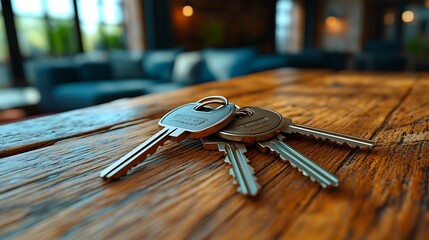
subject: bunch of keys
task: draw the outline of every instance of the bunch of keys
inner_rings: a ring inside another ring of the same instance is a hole
[[[291,119],[285,118],[275,111],[258,107],[245,107],[236,112],[236,118],[231,123],[216,134],[216,138],[212,136],[201,139],[205,149],[212,150],[218,150],[226,153],[225,162],[230,163],[232,167],[229,173],[236,179],[233,181],[239,185],[237,191],[244,195],[254,196],[259,192],[260,187],[254,174],[253,168],[249,165],[249,161],[244,155],[246,152],[246,145],[256,145],[259,150],[278,155],[282,161],[289,161],[291,165],[299,170],[304,176],[308,176],[312,181],[316,181],[324,188],[328,186],[337,187],[339,183],[338,178],[330,173],[326,170],[285,143],[283,139],[287,138],[283,134],[297,133],[308,136],[312,136],[323,140],[328,139],[339,144],[343,144],[353,147],[367,148],[371,147],[375,144],[373,141],[330,131],[310,127],[293,123]]]
[[[292,123],[291,119],[285,118],[275,111],[257,107],[246,107],[238,110],[237,106],[221,96],[210,96],[193,103],[186,104],[172,110],[162,117],[158,123],[163,128],[156,134],[105,169],[99,175],[105,179],[118,179],[127,174],[129,170],[137,165],[153,153],[168,140],[180,142],[186,137],[193,138],[201,138],[204,148],[210,150],[218,150],[225,153],[225,162],[230,164],[230,173],[234,178],[234,183],[238,184],[237,192],[249,196],[256,196],[261,187],[257,182],[253,169],[249,164],[249,159],[244,155],[247,151],[246,145],[256,145],[261,151],[276,154],[284,161],[288,160],[292,165],[313,181],[317,181],[322,187],[333,186],[338,186],[338,178],[325,170],[320,166],[286,144],[283,140],[287,138],[281,133],[297,133],[322,139],[327,139],[340,144],[346,144],[351,147],[369,148],[374,145],[374,141]],[[213,104],[220,104],[217,108],[209,106]]]

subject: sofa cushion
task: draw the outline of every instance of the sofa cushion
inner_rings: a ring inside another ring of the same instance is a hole
[[[205,82],[215,80],[223,80],[238,76],[247,74],[251,72],[251,68],[249,65],[253,58],[257,55],[257,50],[254,48],[237,48],[233,49],[207,49],[203,50],[203,62],[200,77],[200,81]]]
[[[370,53],[397,53],[401,51],[401,44],[398,42],[389,41],[375,40],[369,40],[365,45],[363,51],[363,52]]]
[[[176,58],[173,69],[172,74],[172,81],[174,82],[186,84],[191,84],[196,83],[198,79],[202,61],[202,56],[201,52],[194,51],[196,52],[188,52],[180,53]]]
[[[282,55],[277,55],[273,54],[267,55],[269,54],[265,55],[260,55],[254,58],[250,65],[251,71],[254,72],[258,72],[273,69],[284,67],[288,66],[288,58]]]
[[[394,53],[362,53],[356,55],[355,58],[356,69],[361,70],[384,71],[400,71],[404,69],[406,62],[404,57],[398,54]]]
[[[156,79],[166,81],[170,81],[175,59],[177,55],[184,50],[180,48],[175,48],[173,49],[152,50],[148,50],[143,54],[142,63],[142,68],[145,78]]]
[[[84,81],[91,81],[102,80],[113,79],[113,72],[111,67],[109,63],[107,62],[85,62],[87,63],[83,63],[79,66],[79,70],[80,78]]]
[[[56,111],[63,111],[86,107],[111,101],[122,98],[139,96],[143,94],[145,89],[157,83],[153,82],[155,81],[140,79],[132,79],[128,80],[119,80],[97,81],[92,81],[69,83],[60,85],[53,90],[53,99],[55,99]]]
[[[36,74],[36,87],[38,88],[41,98],[39,105],[40,109],[44,111],[53,111],[56,110],[52,108],[52,89],[57,86],[67,83],[74,82],[79,82],[80,78],[77,69],[73,66],[58,66],[44,65],[46,66],[41,66],[37,69]]]
[[[123,50],[113,50],[109,52],[109,62],[112,68],[114,78],[119,79],[125,79],[140,78],[144,77],[141,64],[142,58],[142,52]]]
[[[303,68],[329,68],[330,66],[330,61],[329,57],[325,52],[315,49],[306,49],[301,52],[295,55],[296,67]]]
[[[184,87],[189,86],[189,84],[183,83],[173,82],[175,83],[163,83],[150,86],[146,88],[145,87],[144,93],[147,94],[158,93],[171,91],[179,89]]]
[[[35,85],[38,77],[37,75],[39,70],[45,67],[72,67],[76,65],[73,60],[73,57],[69,56],[61,56],[59,57],[37,58],[31,59],[27,59],[24,63],[24,67],[25,75],[27,80],[30,85]]]

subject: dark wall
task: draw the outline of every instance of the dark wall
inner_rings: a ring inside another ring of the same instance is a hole
[[[171,7],[171,0],[144,0],[143,4],[144,18],[146,45],[147,49],[169,48],[174,46],[172,34],[170,9]]]
[[[204,1],[198,0],[181,1],[173,0],[171,3],[171,14],[173,38],[175,45],[183,46],[189,49],[200,49],[206,47],[234,47],[254,45],[260,47],[264,50],[269,51],[273,51],[274,47],[275,12],[275,0],[268,0],[264,1],[256,0],[236,0],[232,1],[228,0]],[[185,4],[193,6],[194,11],[194,15],[190,17],[183,16],[182,9]]]

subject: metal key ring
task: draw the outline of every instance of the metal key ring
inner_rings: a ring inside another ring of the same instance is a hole
[[[253,115],[254,113],[251,109],[247,108],[241,109],[238,107],[236,105],[236,109],[238,108],[238,110],[236,112],[236,116],[239,118]]]
[[[193,109],[198,110],[199,110],[205,106],[210,104],[217,103],[222,105],[214,109],[216,110],[221,108],[224,106],[229,104],[229,103],[228,99],[222,96],[208,96],[197,101],[196,103],[201,103],[198,105]]]
[[[230,104],[229,103],[228,99],[226,97],[222,96],[207,96],[209,97],[205,97],[197,101],[197,103],[201,103],[207,100],[223,100],[225,104],[226,105]]]
[[[224,101],[216,100],[212,100],[205,102],[201,103],[194,108],[194,109],[198,111],[199,110],[203,108],[204,106],[215,103],[221,104],[221,106],[218,106],[215,110],[219,109],[225,106],[226,105]]]

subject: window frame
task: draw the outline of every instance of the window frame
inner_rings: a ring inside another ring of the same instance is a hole
[[[0,10],[1,12],[0,17],[4,18],[5,32],[9,53],[9,60],[5,63],[10,65],[11,75],[11,87],[20,86],[28,86],[24,71],[24,61],[36,57],[33,55],[23,55],[20,47],[20,43],[18,37],[17,24],[15,18],[19,17],[28,18],[42,19],[47,29],[48,35],[49,50],[46,55],[50,57],[72,55],[92,51],[92,50],[84,48],[83,39],[84,37],[82,33],[81,24],[84,22],[80,20],[78,6],[78,0],[70,0],[72,5],[74,15],[72,19],[63,19],[49,16],[49,8],[47,0],[41,0],[43,15],[42,17],[22,14],[15,14],[12,4],[12,0],[0,0],[1,7]],[[63,53],[56,53],[53,44],[53,32],[51,24],[58,20],[70,21],[70,23],[74,29],[74,36],[77,41],[77,51]],[[127,33],[125,15],[124,0],[120,0],[115,4],[118,4],[120,9],[124,14],[119,24],[111,24],[107,22],[104,17],[98,23],[104,33],[106,27],[112,26],[115,27],[120,27],[124,35]],[[101,14],[103,11],[103,4],[105,4],[103,0],[97,0],[97,6]],[[104,51],[113,49],[106,40]],[[121,49],[127,49],[127,45],[125,42],[121,42]]]

